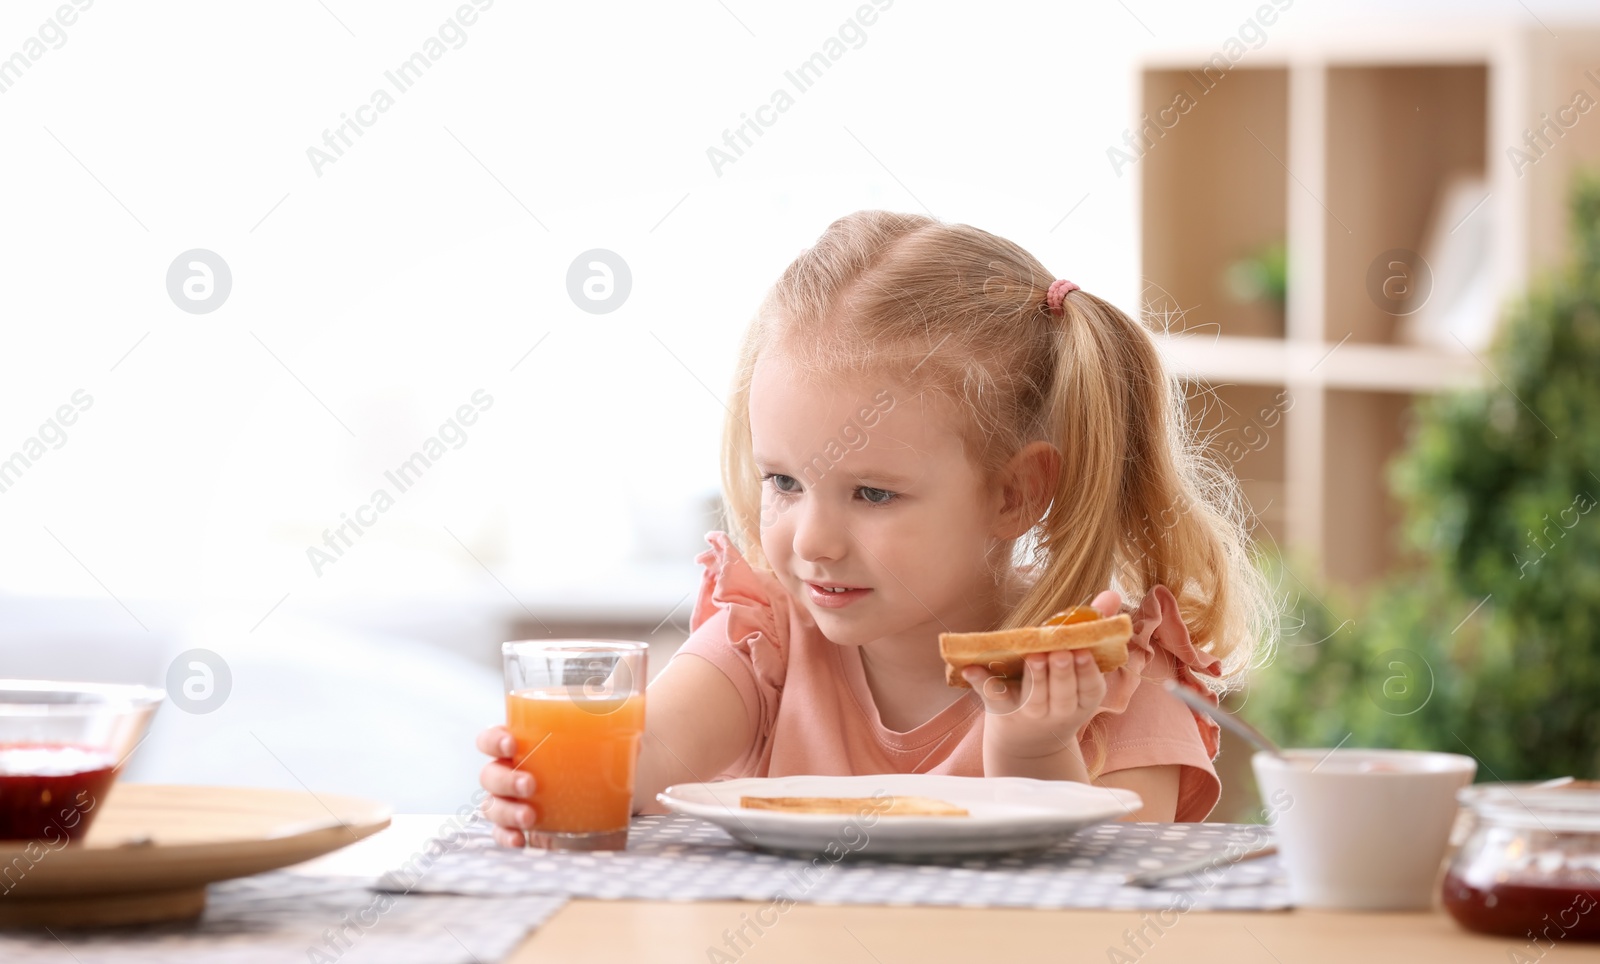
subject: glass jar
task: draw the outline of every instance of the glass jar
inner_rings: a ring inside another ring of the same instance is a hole
[[[1441,892],[1444,906],[1460,925],[1472,931],[1529,939],[1541,947],[1565,941],[1600,941],[1600,782],[1582,781],[1555,787],[1521,784],[1476,785],[1459,790],[1458,799],[1469,812],[1472,829],[1449,863]]]

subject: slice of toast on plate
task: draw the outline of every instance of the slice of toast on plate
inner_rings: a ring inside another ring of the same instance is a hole
[[[740,796],[740,804],[742,808],[769,810],[793,813],[849,815],[874,811],[879,815],[918,816],[969,816],[969,811],[949,803],[921,796],[899,795],[855,798],[841,797],[774,797]]]

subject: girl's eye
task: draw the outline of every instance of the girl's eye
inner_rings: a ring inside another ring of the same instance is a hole
[[[794,490],[785,486],[789,483],[793,483],[797,480],[785,475],[769,473],[762,476],[762,482],[772,481],[773,486],[778,492],[786,494],[792,494]]]
[[[857,490],[863,494],[864,501],[874,505],[885,505],[896,499],[896,493],[877,488],[867,487],[862,487]]]
[[[862,486],[857,489],[864,501],[871,505],[880,506],[889,504],[897,498],[898,494],[884,489]],[[798,493],[797,480],[790,476],[773,473],[768,473],[761,476],[762,483],[771,482],[775,490],[780,494],[791,495]]]

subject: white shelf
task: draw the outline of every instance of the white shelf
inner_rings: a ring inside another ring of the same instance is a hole
[[[1487,352],[1450,343],[1404,343],[1406,324],[1366,291],[1374,259],[1392,249],[1423,251],[1441,191],[1462,174],[1481,176],[1485,195],[1473,211],[1492,226],[1479,297],[1499,310],[1524,292],[1530,278],[1563,262],[1568,252],[1566,190],[1574,169],[1600,160],[1600,129],[1576,124],[1533,165],[1516,168],[1506,149],[1590,84],[1600,38],[1595,22],[1541,25],[1514,10],[1493,18],[1366,19],[1358,29],[1328,27],[1292,8],[1267,30],[1269,40],[1203,82],[1196,78],[1226,37],[1192,36],[1152,43],[1140,59],[1141,94],[1127,128],[1155,139],[1139,160],[1143,283],[1162,295],[1147,317],[1183,317],[1187,332],[1156,336],[1169,372],[1199,388],[1190,410],[1217,432],[1254,507],[1266,514],[1267,535],[1326,576],[1353,586],[1368,584],[1396,561],[1397,507],[1387,495],[1385,468],[1406,444],[1418,396],[1496,384]],[[1225,279],[1233,259],[1281,240],[1288,251],[1287,301],[1281,311],[1231,303]],[[1281,423],[1269,413],[1275,390],[1291,392],[1293,410]],[[1180,120],[1167,109],[1180,91],[1193,102]]]
[[[1483,62],[1503,54],[1509,41],[1514,43],[1521,32],[1543,29],[1513,6],[1504,18],[1475,17],[1456,24],[1443,24],[1438,17],[1363,16],[1358,29],[1348,24],[1311,26],[1296,22],[1296,10],[1283,11],[1280,22],[1267,28],[1270,35],[1264,47],[1250,49],[1228,68],[1282,68],[1298,64],[1336,63],[1341,66],[1438,65]],[[1210,36],[1151,42],[1146,46],[1140,63],[1147,69],[1192,69],[1222,51],[1224,38]],[[1553,27],[1593,26],[1593,17],[1579,23],[1551,21]]]
[[[1488,373],[1470,354],[1419,347],[1344,342],[1322,343],[1258,337],[1185,335],[1157,335],[1157,343],[1170,372],[1186,380],[1266,386],[1319,385],[1326,388],[1423,393],[1480,385]]]

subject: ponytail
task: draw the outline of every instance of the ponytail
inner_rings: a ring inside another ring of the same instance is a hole
[[[1153,338],[1143,326],[1103,299],[1079,290],[1066,296],[1060,320],[1056,376],[1049,389],[1042,435],[1063,449],[1063,467],[1050,508],[1039,527],[1038,552],[1045,562],[1041,573],[1006,620],[1006,627],[1036,625],[1063,607],[1087,602],[1111,580],[1124,598],[1140,599],[1156,584],[1172,590],[1196,648],[1222,659],[1224,678],[1248,665],[1264,615],[1265,583],[1249,555],[1245,515],[1234,478],[1205,455],[1186,427],[1183,393],[1177,382],[1168,378]],[[1083,493],[1107,493],[1103,498],[1085,498]]]

